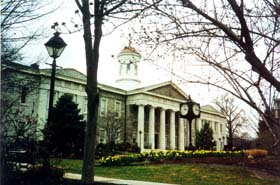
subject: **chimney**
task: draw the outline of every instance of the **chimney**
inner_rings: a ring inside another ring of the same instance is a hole
[[[39,65],[36,63],[34,63],[30,65],[31,68],[35,70],[39,70]]]

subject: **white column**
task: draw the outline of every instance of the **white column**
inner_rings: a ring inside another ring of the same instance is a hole
[[[184,133],[186,137],[185,136],[186,140],[183,142],[187,145],[185,146],[189,146],[190,141],[189,140],[189,125],[190,127],[189,122],[190,121],[186,120],[186,131],[185,129],[186,133]]]
[[[202,127],[201,119],[199,118],[197,118],[196,121],[198,131],[200,131]]]
[[[184,138],[184,120],[185,119],[181,118],[179,120],[179,150],[185,150],[184,146],[185,148],[185,144],[184,141],[185,143]]]
[[[154,149],[155,147],[155,141],[154,137],[155,127],[155,108],[151,106],[149,110],[149,136],[148,134],[149,138],[149,144],[151,145],[151,149]]]
[[[137,131],[138,139],[138,146],[141,150],[144,149],[144,105],[139,105],[138,108],[138,126],[137,130],[138,132]]]
[[[165,131],[166,126],[165,125],[165,110],[163,109],[161,109],[160,114],[160,126],[159,141],[159,149],[165,150],[165,144],[166,146],[165,140],[166,136]]]
[[[172,111],[170,113],[170,148],[171,150],[175,150],[175,113],[176,112]]]

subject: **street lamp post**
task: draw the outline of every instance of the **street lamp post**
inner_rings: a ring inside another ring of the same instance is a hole
[[[194,148],[192,144],[192,120],[200,117],[200,106],[199,104],[195,102],[190,99],[190,100],[185,103],[180,104],[180,117],[185,118],[189,121],[189,149],[193,149]]]
[[[59,37],[59,32],[55,32],[53,37],[49,39],[49,40],[45,45],[48,52],[49,56],[53,58],[52,67],[50,84],[49,103],[48,116],[47,123],[49,123],[50,119],[51,119],[53,107],[54,91],[55,80],[56,64],[56,58],[58,58],[62,53],[67,45],[61,37]]]
[[[142,149],[142,143],[141,139],[142,131],[140,129],[139,133],[140,137],[139,136],[140,142],[139,140],[140,148],[140,153]]]

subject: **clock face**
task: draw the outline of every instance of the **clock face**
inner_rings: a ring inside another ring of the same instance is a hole
[[[198,104],[194,104],[192,108],[193,112],[194,115],[197,116],[198,116],[200,112],[200,108]]]
[[[182,104],[180,109],[181,115],[183,115],[184,116],[188,114],[189,110],[189,108],[187,104],[183,104],[183,106]]]

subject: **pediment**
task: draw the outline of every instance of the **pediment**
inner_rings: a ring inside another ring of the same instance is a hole
[[[210,105],[206,105],[201,107],[203,108],[201,109],[205,109],[204,110],[218,113],[221,113],[212,106]]]
[[[58,74],[60,75],[67,76],[73,78],[84,80],[86,80],[86,76],[82,73],[74,69],[70,68],[66,69],[68,68],[64,69],[62,69],[57,71]]]
[[[182,100],[186,100],[187,98],[186,94],[182,94],[184,93],[174,85],[172,84],[168,84],[163,86],[158,87],[148,90],[148,92],[156,94],[163,96],[170,97],[170,98],[174,98]]]
[[[81,80],[86,81],[86,75],[84,75],[84,74],[80,72],[75,69],[71,68],[67,68],[63,69],[57,69],[56,72],[57,77],[59,77],[59,76],[68,78],[77,79]],[[51,69],[42,69],[42,71],[43,71],[50,74],[51,73]]]

